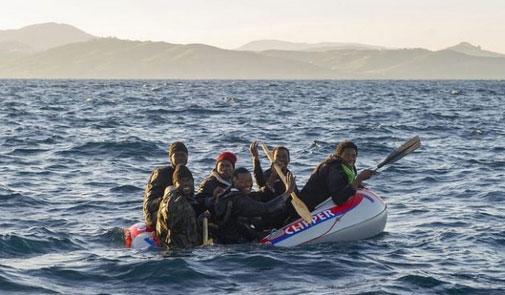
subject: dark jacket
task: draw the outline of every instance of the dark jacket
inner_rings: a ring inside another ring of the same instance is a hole
[[[230,189],[232,186],[231,182],[229,182],[221,178],[217,172],[214,169],[209,176],[201,183],[195,195],[195,199],[198,207],[203,209],[212,211],[215,208],[211,205],[210,199],[212,199],[214,190],[218,187],[220,187],[226,190]],[[200,214],[202,212],[196,212]]]
[[[271,176],[273,167],[267,169],[267,170],[263,171],[259,159],[256,159],[253,163],[253,171],[254,177],[259,189],[265,191],[269,190],[272,193],[269,195],[264,195],[268,198],[262,201],[268,201],[281,194],[285,192],[286,188],[285,184],[283,183],[281,179],[277,176],[275,180],[271,185],[267,186],[267,181]],[[295,190],[294,188],[295,193],[299,193],[295,183]],[[288,168],[284,173],[290,172]],[[269,198],[266,196],[271,196]]]
[[[313,211],[315,207],[331,196],[331,199],[337,204],[341,204],[343,203],[356,193],[356,191],[349,182],[343,170],[341,159],[334,155],[332,155],[316,167],[300,194],[300,198],[307,206],[310,211]],[[353,167],[355,173],[357,168]]]
[[[173,173],[175,169],[173,166],[168,166],[156,169],[152,172],[144,192],[143,208],[144,218],[146,225],[150,227],[155,227],[158,209],[166,188],[169,186],[173,185]]]
[[[171,248],[175,247],[180,248],[188,248],[197,246],[201,244],[201,234],[196,215],[191,203],[191,197],[190,199],[180,194],[174,189],[168,189],[162,199],[157,216],[156,233],[163,246]]]
[[[283,196],[279,196],[266,203],[256,200],[262,197],[257,194],[263,194],[260,192],[252,192],[247,194],[240,192],[235,189],[231,189],[229,193],[219,197],[215,205],[215,213],[217,224],[219,228],[217,235],[217,242],[226,244],[250,242],[260,237],[260,233],[253,225],[252,219],[257,218],[274,218],[285,211],[286,200]]]

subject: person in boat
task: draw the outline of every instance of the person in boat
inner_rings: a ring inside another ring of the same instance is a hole
[[[254,219],[265,219],[275,218],[279,214],[284,214],[286,207],[286,202],[294,188],[295,184],[294,179],[290,173],[287,176],[288,186],[283,193],[268,202],[264,202],[258,201],[265,192],[251,192],[253,183],[251,174],[246,168],[240,167],[235,170],[233,178],[233,188],[228,192],[214,198],[214,211],[216,223],[218,227],[216,234],[216,239],[218,243],[229,244],[250,242],[262,238],[266,233],[261,229],[256,227]]]
[[[232,187],[232,178],[237,158],[232,152],[225,151],[217,156],[215,166],[208,177],[201,183],[195,197],[197,204],[200,209],[198,213],[199,214],[206,210],[213,210],[212,206],[209,202],[210,199],[228,190]]]
[[[170,248],[189,248],[197,246],[202,243],[200,226],[198,226],[198,219],[192,204],[194,203],[194,180],[191,172],[185,165],[177,165],[173,174],[173,179],[174,185],[167,188],[160,203],[157,217],[156,230],[156,234],[159,239],[162,246]]]
[[[143,208],[144,218],[147,227],[154,228],[156,225],[157,214],[160,202],[164,194],[166,188],[173,185],[173,175],[176,165],[186,165],[188,160],[188,151],[183,142],[175,142],[170,144],[168,149],[168,153],[170,165],[153,170],[150,176],[144,192]]]
[[[308,181],[303,188],[299,195],[300,199],[304,202],[310,211],[313,211],[315,207],[327,199],[331,197],[335,204],[339,205],[345,203],[349,198],[355,194],[357,189],[362,187],[362,182],[368,179],[376,173],[373,169],[365,169],[358,174],[355,165],[358,154],[358,148],[352,141],[343,141],[337,145],[335,153],[327,158],[314,169]]]
[[[268,191],[272,194],[264,194],[265,199],[262,201],[268,201],[274,197],[283,193],[286,189],[286,187],[278,175],[272,164],[267,170],[263,171],[260,162],[257,148],[258,144],[255,140],[250,145],[249,149],[253,163],[253,171],[255,179],[259,189],[263,191]],[[272,150],[274,162],[279,165],[285,175],[292,172],[287,168],[290,161],[290,154],[288,149],[283,146],[277,146]],[[294,189],[297,194],[298,191],[296,185]]]

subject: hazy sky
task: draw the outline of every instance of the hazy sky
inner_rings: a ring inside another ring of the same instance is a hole
[[[441,49],[466,40],[485,49],[505,53],[505,0],[296,0],[83,0],[0,0],[0,30],[15,29],[32,24],[44,22],[68,23],[96,36],[113,36],[126,39],[165,41],[173,43],[204,43],[225,48],[235,48],[250,41],[260,39],[276,39],[305,42],[355,42],[392,47],[422,47],[430,49]]]

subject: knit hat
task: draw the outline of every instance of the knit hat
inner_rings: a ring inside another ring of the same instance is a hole
[[[173,181],[176,182],[180,182],[180,180],[188,178],[193,179],[193,177],[191,171],[184,165],[179,165],[181,164],[177,165],[173,173]]]
[[[185,143],[179,142],[175,142],[171,144],[170,143],[168,150],[169,157],[170,157],[176,152],[183,152],[187,154],[189,152],[184,144]]]
[[[230,162],[234,167],[237,160],[237,158],[234,153],[227,151],[225,151],[218,155],[216,159],[216,163],[221,161],[226,160]]]

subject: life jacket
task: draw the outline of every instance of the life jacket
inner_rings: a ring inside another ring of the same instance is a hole
[[[356,172],[354,166],[353,169],[349,168],[346,164],[342,163],[341,164],[341,168],[342,166],[343,171],[347,178],[349,184],[352,184],[354,181],[356,177]]]

